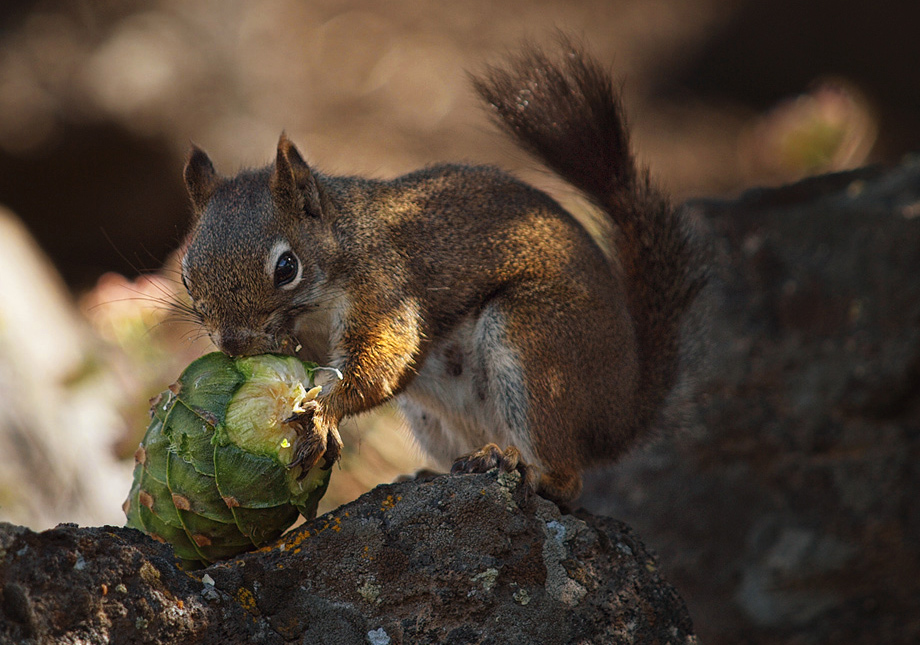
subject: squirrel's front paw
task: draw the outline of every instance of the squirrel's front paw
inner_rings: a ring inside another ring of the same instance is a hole
[[[523,481],[533,488],[535,483],[532,470],[523,459],[519,450],[513,446],[509,446],[503,451],[497,444],[491,443],[479,449],[457,459],[451,469],[451,474],[464,473],[484,473],[494,468],[498,468],[502,472],[511,472],[517,470],[522,475]]]
[[[305,477],[307,472],[317,464],[321,458],[324,459],[323,469],[329,469],[340,457],[343,444],[335,424],[326,422],[317,404],[305,411],[293,415],[284,422],[292,425],[297,431],[297,438],[294,448],[294,456],[288,468],[294,468],[299,466],[302,470],[299,478]]]

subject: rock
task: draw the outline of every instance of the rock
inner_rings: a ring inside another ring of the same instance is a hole
[[[872,168],[814,178],[784,188],[755,190],[729,202],[699,201],[686,205],[690,213],[712,229],[716,255],[714,278],[704,301],[707,334],[706,364],[697,378],[698,406],[694,426],[634,453],[609,472],[597,474],[587,485],[583,503],[591,510],[625,519],[659,551],[665,572],[686,599],[703,643],[920,643],[920,453],[920,158],[893,169]]]
[[[624,523],[583,513],[571,516],[521,487],[517,474],[499,475],[495,471],[482,475],[446,476],[378,487],[349,504],[296,528],[275,545],[189,574],[175,569],[169,548],[133,530],[109,527],[87,528],[65,525],[38,534],[9,524],[0,526],[0,643],[37,643],[41,642],[348,643],[695,643],[691,621],[681,598],[659,575],[657,562]]]
[[[86,323],[81,320],[63,284],[47,258],[16,215],[0,205],[0,519],[45,528],[66,520],[93,523],[116,521],[130,464],[118,459],[111,449],[121,427],[115,406],[124,392],[115,387],[115,379],[98,369],[101,352]]]

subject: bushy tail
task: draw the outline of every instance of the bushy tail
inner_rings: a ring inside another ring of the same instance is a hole
[[[629,308],[638,337],[642,379],[637,397],[639,429],[649,424],[677,379],[681,318],[705,282],[699,255],[689,241],[684,223],[663,195],[653,187],[646,172],[639,172],[630,150],[628,133],[619,97],[609,72],[566,38],[560,38],[564,55],[553,61],[540,49],[529,45],[511,61],[507,69],[492,68],[472,82],[480,95],[494,110],[495,121],[524,148],[582,192],[608,214],[621,232],[616,238],[618,258],[624,272]]]

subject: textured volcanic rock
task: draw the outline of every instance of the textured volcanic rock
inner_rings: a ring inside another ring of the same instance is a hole
[[[687,601],[703,643],[920,643],[920,394],[920,160],[913,159],[894,169],[873,168],[813,178],[792,186],[752,191],[731,202],[697,201],[686,208],[712,231],[715,249],[714,279],[702,302],[709,341],[698,383],[696,425],[636,453],[587,484],[583,502],[589,509],[626,520],[658,551],[666,574]]]
[[[65,525],[38,534],[9,524],[0,525],[0,643],[88,642],[297,643],[689,643],[695,642],[689,616],[681,598],[659,575],[656,561],[626,526],[611,519],[561,514],[556,506],[520,487],[518,474],[500,475],[494,472],[483,475],[449,476],[378,487],[355,501],[298,528],[274,546],[188,574],[174,568],[170,549],[132,530],[112,527],[84,528]]]

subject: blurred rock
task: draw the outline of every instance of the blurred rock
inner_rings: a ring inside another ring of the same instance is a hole
[[[117,461],[111,447],[120,426],[113,403],[118,394],[111,391],[112,383],[94,364],[93,339],[86,324],[80,319],[58,275],[15,215],[0,207],[0,518],[43,528],[64,520],[87,523],[118,521],[117,509],[131,465]]]
[[[26,645],[50,640],[90,642],[303,643],[505,643],[510,644],[627,643],[696,643],[691,622],[680,596],[659,576],[655,560],[626,526],[610,519],[560,514],[556,506],[518,486],[519,475],[486,475],[450,476],[378,487],[354,502],[298,528],[272,547],[189,574],[175,569],[169,548],[129,529],[61,527],[39,534],[12,525],[0,525],[0,641]]]
[[[630,522],[661,555],[664,571],[686,598],[703,643],[920,643],[920,394],[920,158],[890,170],[874,168],[810,179],[786,188],[750,191],[735,201],[696,201],[687,205],[688,212],[712,227],[717,257],[714,280],[704,300],[709,337],[707,364],[698,379],[699,407],[695,426],[637,452],[587,484],[583,504],[592,510]]]

